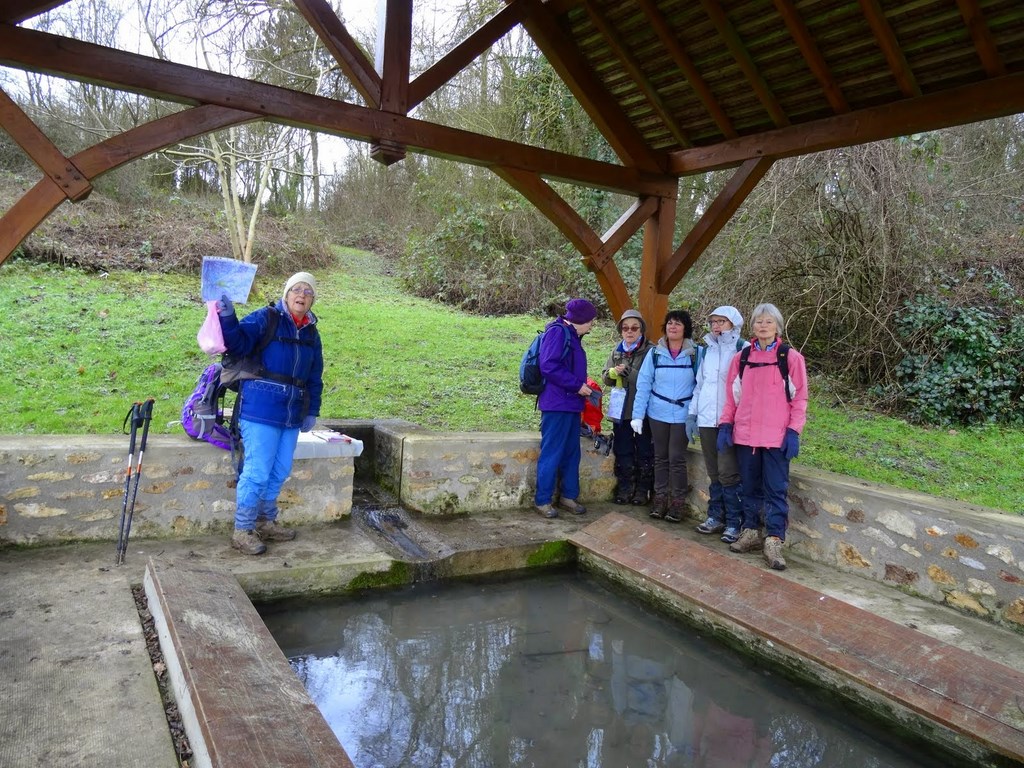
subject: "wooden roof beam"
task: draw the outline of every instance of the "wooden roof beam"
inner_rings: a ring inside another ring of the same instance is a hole
[[[62,76],[188,104],[208,103],[251,112],[280,123],[367,141],[386,139],[425,153],[486,167],[505,165],[540,174],[547,178],[633,195],[649,194],[674,198],[678,181],[669,175],[588,159],[439,125],[336,100],[126,52],[24,28],[0,24],[0,63],[18,68]]]
[[[997,46],[977,0],[957,0],[958,6],[986,74],[990,77],[998,77],[1006,74],[1005,64],[1000,57]]]
[[[660,197],[647,196],[639,199],[608,229],[602,237],[602,246],[594,256],[594,262],[599,267],[603,266],[605,262],[613,257],[640,228],[658,209]]]
[[[293,0],[295,6],[334,58],[362,98],[372,107],[379,107],[381,99],[381,79],[366,55],[346,29],[345,25],[334,12],[327,0]]]
[[[385,0],[380,6],[380,17],[378,31],[376,66],[381,76],[381,93],[380,110],[387,112],[405,115],[408,111],[408,98],[412,32],[412,0]],[[390,165],[405,158],[407,149],[400,143],[381,138],[371,143],[371,157],[385,165]]]
[[[594,273],[603,292],[616,316],[632,304],[624,282],[612,258],[605,258],[599,265],[593,257],[602,249],[603,243],[593,230],[566,201],[537,174],[524,172],[513,168],[496,166],[491,169],[533,204],[544,216],[548,218],[582,255],[587,268]]]
[[[561,28],[551,10],[540,0],[526,0],[529,10],[522,23],[527,32],[624,164],[650,172],[662,172],[664,161],[662,155],[651,150],[641,135],[622,111],[574,48],[561,43],[568,36]]]
[[[780,126],[789,125],[790,121],[766,82],[763,78],[741,39],[717,0],[701,0],[701,5],[716,28],[720,36],[748,81],[753,91],[775,124]]]
[[[28,156],[69,200],[78,201],[85,199],[92,192],[92,187],[88,180],[72,161],[67,158],[31,120],[4,90],[0,89],[0,124]]]
[[[813,38],[801,17],[792,0],[774,0],[777,9],[805,61],[818,82],[833,111],[840,114],[850,111],[849,105]]]
[[[692,142],[666,107],[662,98],[634,56],[631,55],[619,36],[604,14],[591,2],[585,2],[585,8],[592,23],[605,40],[613,53],[644,95],[662,122],[680,145],[687,147],[692,146]]]
[[[680,150],[670,154],[670,173],[684,175],[737,166],[748,159],[766,156],[781,158],[876,141],[1019,113],[1024,109],[1024,72],[946,91],[793,126],[773,130],[757,135],[728,140],[712,146]]]
[[[662,45],[673,61],[681,70],[687,81],[724,135],[731,138],[738,135],[730,119],[716,98],[664,17],[652,0],[636,0],[638,6],[651,25]]]
[[[412,81],[410,85],[408,97],[408,108],[411,110],[449,81],[513,28],[520,23],[525,14],[527,6],[523,0],[509,0],[508,4],[441,59]]]
[[[746,161],[729,180],[669,260],[659,276],[659,293],[669,294],[728,222],[745,199],[774,163],[774,158],[760,158]]]
[[[884,56],[900,90],[907,97],[921,96],[920,88],[903,53],[899,42],[886,18],[878,0],[859,0],[863,13]]]
[[[181,111],[130,130],[106,140],[75,155],[71,161],[89,181],[126,163],[188,138],[253,120],[260,116],[210,105]],[[67,199],[63,190],[48,177],[44,177],[19,199],[0,219],[0,265],[4,262],[23,240],[37,228],[48,215]]]
[[[69,0],[5,0],[4,6],[0,11],[0,22],[14,24],[18,24],[69,2]]]

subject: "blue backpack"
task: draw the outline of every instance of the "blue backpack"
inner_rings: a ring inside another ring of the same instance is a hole
[[[539,362],[540,345],[545,331],[539,331],[522,356],[519,372],[520,386],[521,393],[539,396],[544,390],[546,382],[541,374]],[[561,359],[563,360],[568,356],[570,349],[570,328],[563,323],[559,323],[565,335],[565,344]]]

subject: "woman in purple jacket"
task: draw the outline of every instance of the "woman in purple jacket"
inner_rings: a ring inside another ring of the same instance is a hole
[[[586,513],[586,508],[577,501],[580,491],[579,466],[581,457],[580,424],[585,399],[593,392],[587,385],[587,358],[581,342],[582,337],[590,331],[597,313],[593,303],[578,297],[567,302],[565,314],[546,326],[539,350],[539,367],[546,384],[538,399],[538,407],[541,412],[541,441],[538,459],[535,501],[537,511],[546,518],[558,517],[558,509],[552,504],[557,484],[561,495],[557,507],[578,515]]]

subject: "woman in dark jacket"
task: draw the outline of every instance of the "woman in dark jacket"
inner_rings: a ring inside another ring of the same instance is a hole
[[[265,541],[284,541],[294,539],[296,531],[279,526],[277,501],[282,485],[289,476],[299,431],[311,431],[320,412],[323,366],[322,345],[316,328],[317,317],[310,311],[316,295],[316,281],[309,273],[299,272],[287,280],[281,300],[275,305],[258,309],[239,321],[227,295],[217,305],[227,353],[243,357],[252,354],[262,339],[272,314],[276,314],[276,331],[261,355],[262,377],[241,381],[239,399],[239,422],[245,454],[243,469],[237,483],[235,522],[231,545],[245,554],[260,554],[266,551]]]
[[[625,398],[620,418],[613,422],[613,447],[615,458],[615,473],[617,482],[614,500],[616,504],[647,505],[649,501],[653,486],[653,450],[650,426],[637,435],[629,425],[629,419],[636,393],[636,381],[642,363],[652,345],[646,336],[646,324],[638,310],[629,309],[623,313],[616,327],[622,339],[613,350],[606,364],[604,372],[604,382],[611,387],[625,389]]]

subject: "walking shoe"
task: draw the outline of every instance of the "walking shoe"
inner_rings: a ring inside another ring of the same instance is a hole
[[[258,520],[256,524],[256,533],[262,541],[289,541],[295,539],[297,532],[293,529],[285,528],[274,521],[264,520]]]
[[[631,503],[631,495],[627,493],[623,492],[616,492],[614,499],[614,503],[617,505],[627,505]]]
[[[650,510],[649,517],[657,519],[661,519],[665,518],[668,508],[668,497],[665,495],[659,495],[655,494]]]
[[[756,550],[762,548],[762,539],[759,529],[744,528],[740,533],[738,539],[729,545],[730,551],[738,553],[744,553]]]
[[[231,542],[231,546],[244,554],[253,555],[258,555],[266,552],[267,548],[262,542],[256,533],[252,530],[235,529],[232,535]]]
[[[765,537],[763,551],[764,558],[769,567],[775,570],[786,570],[786,562],[782,555],[783,542],[780,537],[773,536]]]
[[[537,512],[546,518],[551,519],[558,517],[558,512],[550,503],[542,505],[537,505],[536,508]]]
[[[730,544],[737,541],[740,535],[740,531],[739,528],[733,527],[726,527],[720,540],[725,543]]]
[[[647,506],[650,502],[650,492],[647,490],[638,490],[634,490],[630,503],[636,506]]]
[[[560,508],[570,512],[575,515],[584,515],[587,511],[586,507],[579,503],[574,499],[561,498],[558,504]]]
[[[705,521],[696,527],[696,532],[703,534],[712,534],[719,533],[725,530],[726,526],[723,522],[715,518],[709,516]]]
[[[664,519],[669,522],[680,523],[685,514],[685,501],[681,498],[672,498],[669,503]]]

